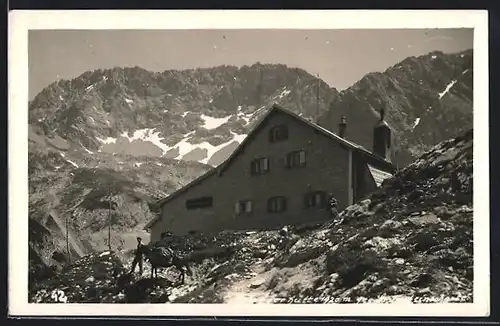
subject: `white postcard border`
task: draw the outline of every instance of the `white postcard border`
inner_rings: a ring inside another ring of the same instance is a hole
[[[9,314],[20,316],[159,316],[434,316],[487,316],[490,312],[489,166],[488,115],[488,11],[445,10],[425,11],[396,10],[386,11],[356,10],[334,11],[294,11],[290,10],[268,11],[191,10],[181,11],[110,10],[106,11],[13,11],[9,13],[8,65],[9,105],[8,109],[9,187],[9,251],[8,270]],[[474,304],[396,304],[287,305],[181,304],[28,304],[28,177],[28,30],[37,29],[219,29],[271,29],[404,29],[443,28],[474,28],[474,149],[474,225],[473,229],[474,247]]]

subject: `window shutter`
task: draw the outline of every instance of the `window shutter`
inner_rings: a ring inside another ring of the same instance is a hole
[[[300,165],[304,165],[306,161],[305,152],[306,151],[300,151],[299,154],[299,159]]]
[[[272,212],[272,199],[268,199],[267,204],[267,208],[268,212]]]
[[[264,158],[263,161],[263,170],[266,171],[269,169],[269,160],[266,158]]]
[[[252,213],[252,201],[247,201],[246,206],[246,212],[250,213],[251,211]]]
[[[320,205],[321,207],[322,199],[321,201],[322,197],[321,199],[321,193],[317,192],[319,193],[315,193],[315,206],[319,207]]]
[[[282,197],[282,206],[280,211],[283,212],[287,210],[287,199],[284,197]]]
[[[238,201],[235,205],[235,212],[236,214],[240,214],[240,204]]]
[[[286,168],[290,168],[291,167],[290,156],[288,153],[285,158],[286,162]]]

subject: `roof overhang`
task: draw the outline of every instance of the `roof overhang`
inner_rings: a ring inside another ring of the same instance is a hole
[[[381,186],[383,181],[393,176],[394,175],[383,170],[377,168],[369,164],[367,164],[369,170],[378,188],[379,187]]]

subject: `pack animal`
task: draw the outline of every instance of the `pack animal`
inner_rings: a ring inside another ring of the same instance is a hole
[[[192,271],[188,264],[186,259],[180,258],[172,249],[164,247],[145,247],[144,253],[146,259],[151,265],[151,279],[157,278],[157,273],[159,268],[168,268],[174,265],[180,272],[180,282],[184,284],[186,271],[189,276],[193,275]]]

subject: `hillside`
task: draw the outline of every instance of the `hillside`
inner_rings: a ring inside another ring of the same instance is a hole
[[[330,109],[319,121],[322,126],[336,131],[341,116],[345,115],[348,124],[347,138],[367,148],[372,148],[372,127],[378,119],[381,107],[385,109],[387,121],[394,131],[393,161],[400,167],[406,166],[428,149],[441,141],[455,137],[466,130],[472,128],[473,118],[473,71],[472,67],[473,57],[472,50],[452,54],[446,54],[436,51],[424,56],[407,58],[382,72],[368,74],[355,84],[342,92],[331,102]]]
[[[36,264],[48,265],[66,263],[66,219],[68,219],[71,255],[74,260],[86,254],[107,248],[108,224],[110,213],[110,199],[117,204],[116,210],[112,212],[112,248],[129,248],[134,246],[136,234],[140,233],[143,226],[154,217],[149,205],[172,192],[208,170],[209,166],[194,162],[188,162],[162,158],[140,157],[133,157],[121,154],[95,153],[91,155],[82,149],[65,152],[42,146],[30,144],[29,153],[29,181],[30,261],[34,270]]]
[[[193,273],[183,285],[175,283],[175,270],[164,271],[158,280],[150,280],[148,267],[144,278],[128,279],[124,274],[130,267],[130,256],[108,252],[89,255],[62,270],[58,275],[35,283],[30,292],[30,302],[54,302],[52,290],[64,291],[64,302],[130,302],[267,303],[338,303],[361,302],[472,302],[473,282],[472,225],[473,216],[472,195],[473,133],[471,129],[459,137],[438,144],[392,178],[385,181],[382,188],[363,201],[349,207],[341,213],[338,220],[324,225],[291,227],[288,236],[281,235],[275,230],[244,232],[225,232],[207,238],[200,234],[183,237],[172,237],[165,242],[190,262]]]

